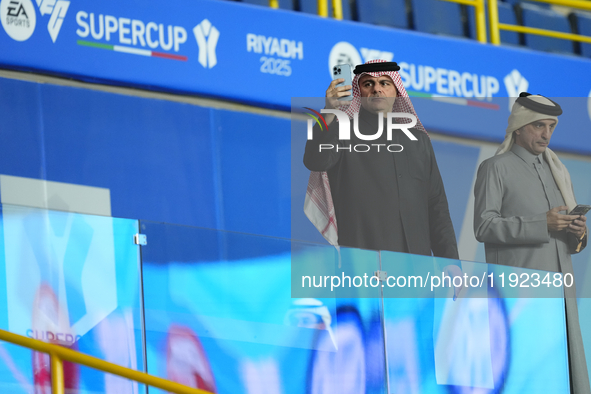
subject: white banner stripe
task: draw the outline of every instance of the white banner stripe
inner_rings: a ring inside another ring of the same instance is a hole
[[[433,100],[446,103],[464,105],[468,105],[468,100],[464,98],[451,97],[434,94],[433,93],[432,98]]]
[[[148,50],[139,49],[135,48],[122,46],[114,45],[113,47],[114,51],[122,52],[127,53],[146,56],[150,57],[152,54],[152,52]]]

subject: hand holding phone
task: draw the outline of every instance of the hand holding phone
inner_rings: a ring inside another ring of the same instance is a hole
[[[591,206],[579,204],[569,213],[569,215],[578,216],[578,218],[572,221],[569,225],[566,231],[574,234],[577,238],[582,239],[582,238],[586,231],[586,216],[584,216],[590,209],[591,211]]]
[[[352,79],[351,66],[348,64],[340,64],[333,67],[332,74],[332,80],[343,78],[345,81],[336,85],[338,87],[350,85],[352,86]],[[353,101],[352,92],[350,95],[343,97],[338,98],[338,101]]]

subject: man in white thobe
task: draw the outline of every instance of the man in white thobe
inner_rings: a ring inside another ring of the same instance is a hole
[[[479,168],[475,188],[475,204],[474,229],[477,240],[485,243],[486,262],[490,264],[500,264],[533,269],[573,274],[571,254],[580,252],[587,244],[586,216],[567,215],[576,205],[569,173],[566,168],[548,146],[562,110],[558,104],[542,96],[522,93],[513,105],[505,140],[494,157],[484,161]],[[591,393],[577,310],[575,287],[564,287],[571,391],[576,394]]]

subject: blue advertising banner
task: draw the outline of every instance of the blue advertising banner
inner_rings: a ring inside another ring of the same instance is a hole
[[[501,98],[516,97],[522,90],[554,97],[584,97],[573,110],[578,115],[577,130],[590,125],[591,62],[587,59],[553,55],[522,49],[484,45],[468,40],[443,37],[346,21],[329,20],[306,14],[222,1],[132,2],[73,0],[1,0],[0,15],[3,28],[0,32],[0,66],[55,73],[89,80],[183,92],[234,100],[270,107],[289,108],[291,97],[323,96],[330,79],[330,70],[333,65],[347,62],[353,65],[377,58],[397,61],[401,67],[400,74],[411,95],[427,97],[425,125],[432,129],[473,138],[500,140],[512,102]],[[583,153],[591,143],[587,135],[577,134],[568,137],[578,143],[560,144],[560,148]],[[264,19],[264,24],[252,23]]]

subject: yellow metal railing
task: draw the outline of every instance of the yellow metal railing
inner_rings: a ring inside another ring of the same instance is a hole
[[[343,19],[342,6],[342,0],[332,0],[333,14],[334,19],[341,20]],[[324,17],[328,17],[328,0],[318,0],[318,7],[317,12],[319,16]],[[279,4],[278,0],[269,0],[269,4],[270,8],[279,9]]]
[[[342,0],[332,0],[333,14],[334,19],[341,20],[343,19],[342,8]],[[328,17],[328,0],[318,0],[318,15],[322,17]]]
[[[63,347],[12,333],[0,329],[0,340],[8,342],[37,351],[49,354],[51,358],[51,368],[52,394],[64,394],[64,378],[63,361],[67,361],[79,364],[108,373],[113,374],[170,392],[181,394],[213,394],[204,390],[192,388],[138,371],[127,368]]]
[[[476,28],[477,34],[477,40],[482,43],[487,43],[486,28],[485,5],[485,0],[443,0],[446,1],[453,2],[475,7]],[[333,14],[334,19],[341,20],[343,19],[342,4],[342,0],[332,0]],[[317,12],[320,17],[328,17],[328,0],[318,0],[318,7]],[[270,8],[278,9],[279,5],[278,0],[269,0],[269,4]],[[576,0],[564,0],[567,1],[578,1]]]
[[[499,23],[498,10],[498,0],[488,0],[490,39],[491,43],[495,45],[500,45],[500,30],[514,31],[516,32],[546,36],[556,38],[591,43],[591,37],[576,34],[559,32],[545,29]],[[475,21],[477,40],[482,43],[487,43],[485,7],[485,0],[442,0],[475,7]],[[531,0],[557,5],[591,11],[591,1],[585,0]],[[342,20],[342,0],[332,0],[334,19]],[[318,0],[318,15],[322,17],[328,17],[328,0]],[[271,8],[279,8],[278,0],[269,0],[269,4]]]
[[[447,1],[474,7],[475,9],[475,22],[477,38],[477,41],[481,43],[487,43],[486,27],[485,6],[485,0],[443,0]]]
[[[516,32],[546,36],[556,38],[584,42],[591,43],[591,37],[584,36],[576,34],[559,32],[545,29],[536,28],[514,25],[499,23],[498,14],[498,7],[497,0],[489,0],[489,19],[491,43],[495,45],[500,45],[500,30],[514,31]],[[536,1],[585,10],[591,11],[591,2],[583,0],[532,0]]]

